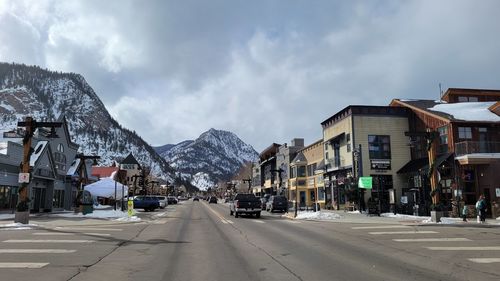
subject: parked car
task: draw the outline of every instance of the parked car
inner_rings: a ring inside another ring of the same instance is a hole
[[[160,208],[160,204],[159,199],[155,196],[138,196],[133,200],[134,204],[134,208],[137,209],[143,209],[146,211],[153,211],[158,208]]]
[[[287,199],[285,196],[275,195],[273,196],[271,196],[266,204],[266,210],[269,212],[279,211],[286,212],[288,208],[288,204]]]
[[[167,196],[158,195],[156,196],[159,200],[161,210],[162,209],[163,209],[168,205],[168,201]]]
[[[167,199],[167,201],[169,205],[172,204],[177,204],[178,202],[178,201],[175,197],[171,196],[168,196]]]
[[[211,203],[213,203],[217,204],[217,197],[213,196],[212,195],[208,201],[209,205]]]
[[[199,201],[199,197],[195,196],[194,198],[193,196],[193,201]]]
[[[252,215],[255,214],[258,219],[261,214],[261,201],[253,194],[242,194],[240,193],[235,195],[234,200],[230,204],[230,215],[234,215],[236,219],[240,214],[248,214]]]

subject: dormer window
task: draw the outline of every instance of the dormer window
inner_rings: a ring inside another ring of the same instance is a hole
[[[59,143],[61,144],[58,144],[57,151],[62,152],[60,153],[64,153],[64,148],[63,144]]]

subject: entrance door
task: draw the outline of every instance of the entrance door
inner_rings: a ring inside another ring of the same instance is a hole
[[[306,200],[306,192],[304,191],[300,191],[300,198],[299,205],[301,208],[305,208]]]
[[[40,212],[40,209],[43,209],[45,204],[46,189],[44,188],[34,188],[33,191],[34,191],[33,206],[32,212]]]

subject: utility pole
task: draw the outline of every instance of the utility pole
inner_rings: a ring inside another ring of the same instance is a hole
[[[20,166],[19,182],[21,185],[19,189],[19,201],[16,208],[15,221],[20,223],[27,224],[29,223],[29,197],[28,186],[31,180],[30,167],[30,157],[33,152],[32,143],[32,139],[36,128],[45,127],[51,128],[51,133],[46,137],[51,138],[56,138],[58,137],[55,132],[55,127],[62,127],[62,122],[37,122],[31,117],[26,117],[25,121],[18,122],[18,127],[26,127],[23,139],[23,160]]]

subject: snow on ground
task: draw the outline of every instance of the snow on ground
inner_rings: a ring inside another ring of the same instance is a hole
[[[56,216],[70,218],[128,218],[128,212],[123,212],[119,210],[95,210],[91,213],[87,213],[89,214],[84,215],[81,213],[75,213],[73,212],[69,213],[53,214],[53,216]]]
[[[342,217],[341,216],[335,213],[331,212],[326,212],[321,211],[317,212],[298,212],[297,217],[294,219],[311,220],[332,220],[339,219]]]
[[[38,226],[39,225],[33,224],[29,224],[15,223],[12,223],[8,224],[0,224],[0,229],[3,230],[30,230]]]
[[[416,220],[425,221],[430,220],[430,217],[424,216],[417,216],[401,214],[387,213],[383,213],[379,216],[383,217],[394,218],[408,220]]]
[[[0,214],[0,220],[3,220],[14,219],[14,214]]]
[[[133,217],[122,217],[114,220],[114,221],[129,222],[134,222],[141,221],[141,218],[140,218],[136,216],[131,216]]]

